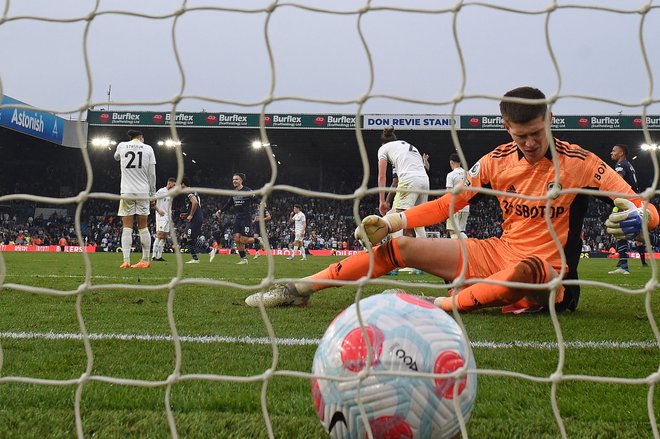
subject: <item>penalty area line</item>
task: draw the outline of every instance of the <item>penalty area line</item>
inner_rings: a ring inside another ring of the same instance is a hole
[[[658,343],[654,341],[571,341],[563,343],[565,348],[588,349],[627,349],[650,348],[658,347]],[[207,344],[236,343],[258,345],[266,345],[271,344],[271,339],[267,337],[233,336],[219,336],[178,336],[180,342]],[[82,340],[82,333],[60,333],[50,332],[46,333],[28,332],[0,332],[0,339],[15,340],[58,340],[63,341]],[[506,342],[471,341],[472,347],[476,348],[497,349],[523,348],[549,350],[558,348],[557,342],[516,341]],[[127,334],[113,333],[107,334],[103,333],[88,334],[90,340],[107,340],[159,342],[163,341],[170,342],[175,339],[172,335]],[[300,346],[319,345],[320,339],[315,338],[276,338],[278,345],[293,346]]]

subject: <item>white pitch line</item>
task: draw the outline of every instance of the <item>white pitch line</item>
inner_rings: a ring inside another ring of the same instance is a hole
[[[658,348],[658,343],[654,341],[633,341],[629,342],[611,341],[573,341],[564,343],[565,348],[591,349],[620,349],[643,348]],[[252,337],[246,336],[242,337],[222,336],[178,336],[181,342],[206,344],[223,343],[239,343],[259,345],[271,345],[271,340],[266,337]],[[518,348],[526,348],[547,350],[556,349],[559,345],[555,342],[519,341],[505,342],[472,341],[472,346],[476,348],[501,349]],[[56,333],[52,332],[46,333],[24,332],[0,332],[0,339],[9,339],[16,340],[27,339],[50,340],[82,340],[82,335],[78,333]],[[153,341],[166,341],[170,342],[174,339],[171,335],[127,334],[89,334],[89,340]],[[320,339],[314,338],[276,338],[278,345],[319,345]]]

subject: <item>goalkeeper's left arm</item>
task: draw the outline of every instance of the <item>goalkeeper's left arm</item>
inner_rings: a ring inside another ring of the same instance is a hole
[[[649,202],[646,206],[646,210],[642,207],[643,200],[638,198],[630,200],[623,198],[617,198],[613,201],[615,206],[605,223],[606,228],[608,233],[620,240],[626,239],[633,240],[638,239],[642,231],[642,227],[646,226],[650,230],[658,226],[659,218],[658,212],[655,206]]]
[[[606,169],[598,181],[593,181],[599,189],[624,194],[628,194],[631,198],[625,198],[619,197],[614,199],[614,210],[610,215],[605,223],[606,228],[608,233],[619,239],[636,239],[641,233],[642,227],[646,226],[650,230],[658,226],[659,220],[658,212],[655,206],[648,202],[645,210],[643,206],[644,200],[635,194],[628,183],[618,174],[611,168],[602,166]]]

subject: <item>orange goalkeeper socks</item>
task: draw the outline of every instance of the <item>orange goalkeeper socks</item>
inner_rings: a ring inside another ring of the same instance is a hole
[[[456,296],[457,309],[462,312],[468,312],[482,308],[508,305],[516,303],[528,295],[538,297],[540,302],[544,296],[547,302],[547,292],[540,290],[535,290],[483,283],[478,283],[462,289]],[[537,284],[549,282],[552,277],[547,263],[536,256],[532,256],[524,259],[514,266],[496,273],[488,277],[489,280],[496,280]],[[452,307],[452,297],[436,299],[436,304],[444,310],[451,313]],[[556,297],[560,299],[559,292]]]
[[[307,278],[315,281],[332,280],[356,280],[367,275],[370,263],[369,252],[361,252],[336,263],[330,265],[325,269]],[[371,278],[377,278],[391,271],[396,268],[406,266],[401,256],[399,248],[397,243],[397,239],[394,239],[374,248],[374,266]],[[334,285],[321,282],[316,282],[312,284],[299,282],[295,284],[298,291],[303,294],[308,294]]]

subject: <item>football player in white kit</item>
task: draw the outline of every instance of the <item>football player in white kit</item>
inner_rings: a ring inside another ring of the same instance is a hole
[[[465,232],[470,207],[468,205],[453,214],[446,222],[446,228],[449,232],[452,239],[458,239],[458,235],[464,238],[468,238]],[[451,189],[455,187],[462,186],[466,180],[465,171],[461,166],[460,158],[457,153],[452,153],[449,158],[449,163],[452,170],[447,176],[446,181],[446,188]]]
[[[123,269],[132,268],[150,268],[150,260],[151,236],[147,226],[150,209],[150,198],[155,194],[156,174],[155,170],[156,160],[152,147],[144,143],[144,137],[141,131],[129,130],[127,134],[131,140],[126,142],[120,142],[114,154],[114,159],[120,162],[121,178],[120,194],[122,197],[119,204],[118,216],[122,217],[123,227],[121,238],[121,242],[123,253],[123,262],[119,267]],[[141,260],[131,266],[130,259],[134,219],[137,214],[138,229],[143,252]]]
[[[387,166],[389,162],[396,171],[398,182],[397,189],[412,189],[429,190],[429,181],[423,157],[416,147],[404,141],[398,140],[394,132],[394,127],[390,126],[384,129],[381,135],[381,146],[378,151],[378,185],[380,189],[386,187],[387,174]],[[395,198],[394,207],[397,213],[428,201],[428,195],[415,192],[399,192]],[[380,192],[379,197],[380,201],[379,208],[380,215],[386,215],[390,209],[390,205],[386,200],[386,192]],[[419,227],[414,229],[416,237],[426,238],[425,227]]]
[[[155,194],[156,198],[155,206],[156,216],[155,214],[156,224],[156,240],[154,241],[152,253],[152,261],[166,261],[162,257],[163,251],[171,230],[171,216],[172,200],[170,196],[168,196],[168,191],[174,187],[176,183],[176,179],[172,177],[168,179],[165,187],[160,188]]]
[[[301,260],[306,261],[306,253],[303,241],[305,235],[306,225],[306,218],[305,214],[301,210],[300,205],[296,204],[293,209],[290,216],[290,222],[294,222],[295,225],[294,230],[294,244],[293,251],[292,255],[286,258],[290,260],[294,259],[296,253],[299,247],[300,248],[301,254]]]

